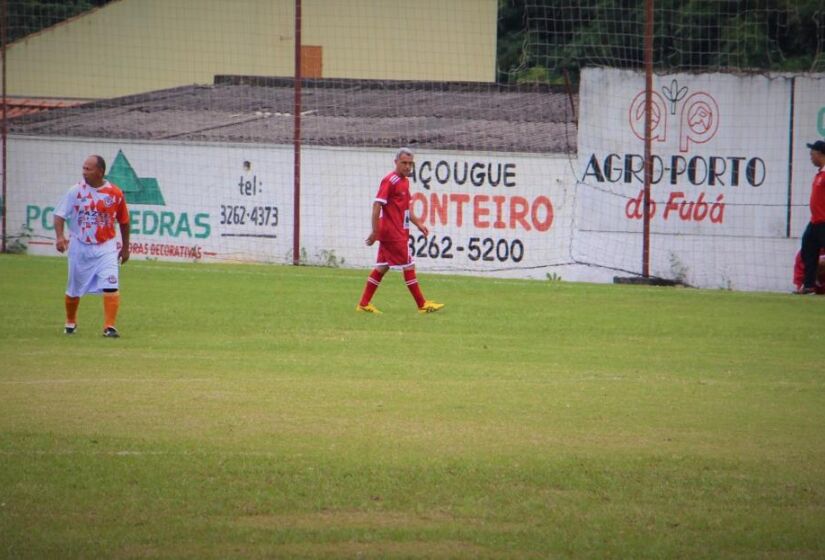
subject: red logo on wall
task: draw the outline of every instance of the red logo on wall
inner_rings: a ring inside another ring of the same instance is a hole
[[[703,144],[711,140],[719,129],[720,113],[718,104],[712,96],[704,92],[696,92],[688,96],[687,86],[680,87],[677,80],[673,79],[670,85],[661,87],[662,94],[656,91],[652,92],[651,114],[651,137],[653,141],[666,142],[670,126],[676,126],[679,137],[679,151],[684,153],[689,151],[691,143]],[[639,139],[644,140],[645,118],[645,91],[641,90],[634,98],[630,105],[629,120],[632,131]]]

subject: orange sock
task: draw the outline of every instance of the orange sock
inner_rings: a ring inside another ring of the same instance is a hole
[[[113,327],[115,326],[116,319],[120,302],[120,296],[119,292],[104,292],[103,296],[104,314],[104,328]]]
[[[72,297],[65,295],[66,323],[72,325],[76,325],[77,321],[77,313],[79,305],[80,299],[79,297]]]

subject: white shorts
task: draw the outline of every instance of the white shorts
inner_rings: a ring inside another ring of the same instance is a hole
[[[69,246],[68,255],[68,281],[65,295],[72,297],[79,297],[84,295],[101,293],[105,289],[119,289],[119,271],[117,241],[114,239],[98,245],[84,244],[76,239],[72,239]]]

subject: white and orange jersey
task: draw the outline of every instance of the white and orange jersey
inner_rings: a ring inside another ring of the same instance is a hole
[[[69,230],[72,237],[85,244],[102,244],[116,237],[116,224],[128,224],[129,216],[124,196],[122,192],[117,186],[105,181],[101,187],[96,189],[82,181],[70,188],[53,213],[69,222]]]

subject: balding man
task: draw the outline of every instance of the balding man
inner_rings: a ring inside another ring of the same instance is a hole
[[[54,222],[57,250],[62,253],[68,250],[68,280],[65,295],[66,320],[64,330],[65,334],[75,334],[77,327],[77,314],[80,298],[86,294],[103,294],[104,317],[103,336],[113,338],[120,336],[115,324],[120,303],[119,282],[119,265],[129,261],[129,215],[123,191],[105,179],[106,163],[100,155],[91,155],[84,161],[82,170],[83,180],[71,187],[54,211]],[[118,250],[116,223],[121,234],[122,247]],[[65,221],[69,221],[69,239],[64,234]]]

